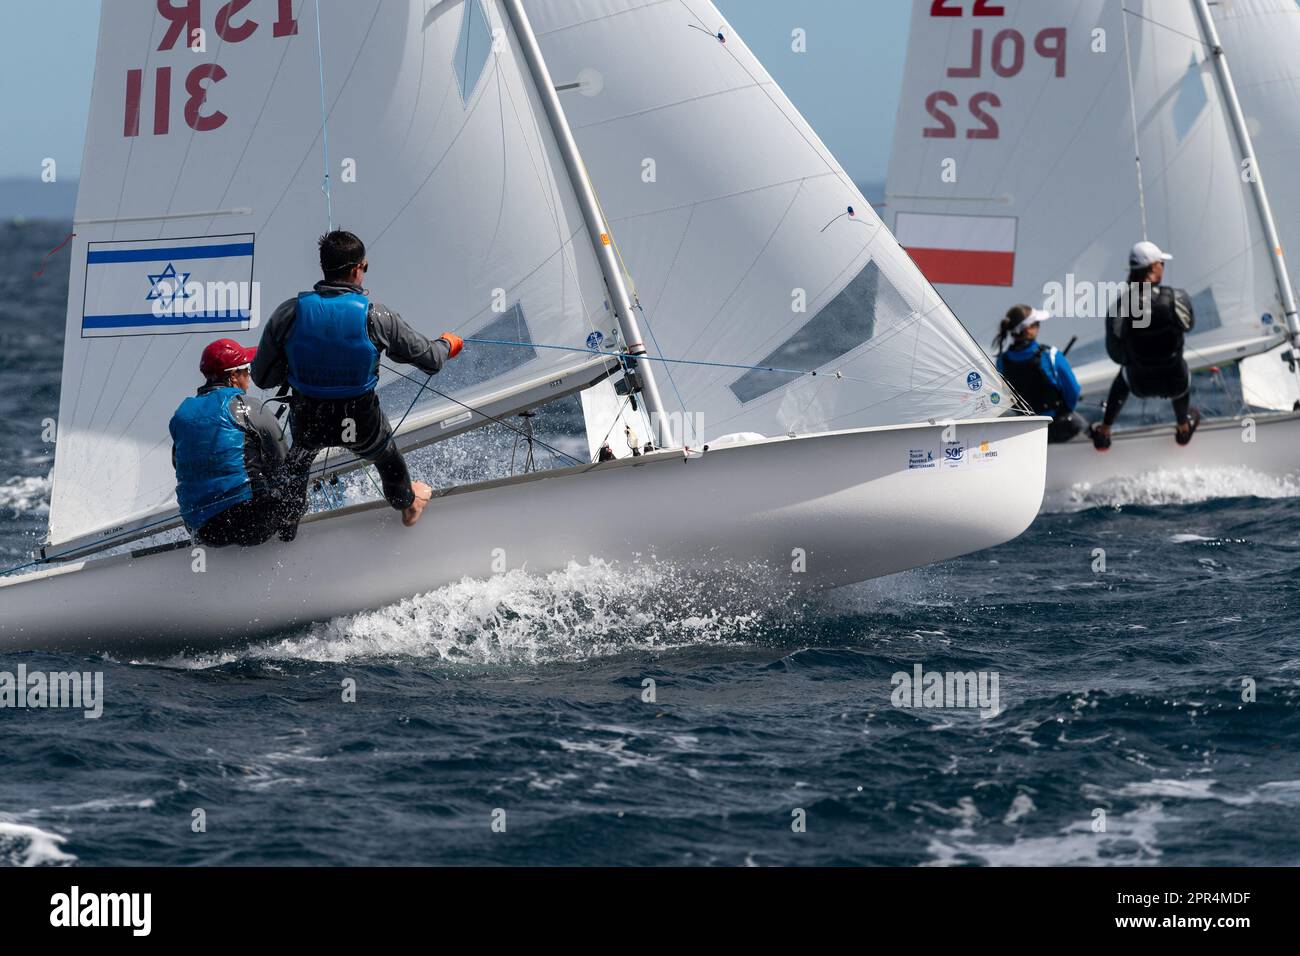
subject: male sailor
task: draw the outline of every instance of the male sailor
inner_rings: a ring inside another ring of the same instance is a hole
[[[449,332],[432,341],[406,324],[396,312],[370,300],[362,284],[369,265],[363,242],[351,232],[335,230],[319,238],[319,255],[323,278],[310,290],[279,305],[266,324],[252,369],[252,380],[263,389],[291,386],[290,418],[293,441],[288,464],[293,479],[292,493],[298,505],[297,518],[305,510],[310,468],[319,449],[340,446],[375,465],[386,501],[401,513],[404,526],[414,526],[433,493],[430,485],[412,481],[403,457],[394,442],[392,429],[375,393],[381,353],[433,375],[462,350],[464,340]],[[281,539],[291,540],[296,532],[296,519],[281,529]]]
[[[1069,441],[1088,428],[1087,422],[1075,411],[1080,395],[1080,386],[1067,357],[1056,349],[1037,341],[1041,324],[1052,317],[1049,312],[1034,309],[1027,305],[1016,305],[1007,311],[993,344],[998,349],[997,368],[1003,377],[1033,408],[1036,414],[1053,416],[1053,422],[1048,430],[1048,443],[1059,443]],[[1008,335],[1012,338],[1011,348],[1004,348]]]
[[[1171,399],[1178,423],[1175,438],[1178,445],[1188,445],[1199,423],[1199,411],[1190,408],[1190,374],[1184,355],[1185,335],[1194,328],[1193,306],[1186,291],[1162,285],[1166,262],[1173,259],[1151,241],[1140,241],[1133,246],[1129,259],[1130,270],[1126,294],[1112,305],[1106,326],[1106,353],[1122,368],[1111,386],[1102,423],[1093,427],[1093,443],[1099,451],[1107,451],[1111,444],[1111,429],[1130,393],[1146,398],[1159,397]]]
[[[177,479],[177,497],[183,520],[197,543],[214,547],[231,545],[252,546],[264,543],[282,526],[288,501],[284,470],[287,446],[275,417],[245,399],[256,348],[245,348],[229,338],[210,343],[201,354],[200,369],[206,383],[180,405],[168,425],[173,443],[172,457]]]

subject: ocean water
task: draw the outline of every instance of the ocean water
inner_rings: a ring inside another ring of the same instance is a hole
[[[1043,515],[1021,539],[990,551],[795,603],[742,579],[708,591],[664,568],[621,571],[595,563],[544,576],[515,572],[487,582],[462,582],[379,611],[331,621],[218,654],[147,660],[0,651],[0,671],[102,670],[107,704],[97,721],[69,711],[0,709],[0,863],[9,865],[186,864],[498,864],[1243,865],[1300,863],[1300,598],[1300,485],[1227,469],[1130,482],[1092,491],[1067,512]],[[44,528],[51,452],[39,432],[57,408],[67,254],[58,254],[43,279],[30,279],[40,258],[68,232],[58,223],[0,227],[0,249],[11,266],[0,278],[0,563],[21,563]],[[922,671],[997,674],[1000,712],[894,707],[895,676]],[[484,435],[430,463],[442,476],[509,452],[513,435]],[[543,424],[556,441],[576,441],[560,412]]]

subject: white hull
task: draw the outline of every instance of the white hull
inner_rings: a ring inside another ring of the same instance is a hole
[[[408,530],[382,501],[308,518],[294,543],[206,550],[206,571],[197,573],[189,549],[110,557],[53,568],[0,583],[0,649],[158,650],[234,643],[310,622],[383,606],[469,576],[486,578],[502,568],[546,572],[595,557],[615,563],[664,560],[703,571],[742,562],[803,586],[830,587],[905,570],[1003,543],[1025,531],[1040,507],[1046,462],[1045,419],[1008,418],[957,425],[957,437],[973,453],[945,464],[940,425],[914,425],[849,431],[720,447],[692,461],[670,452],[596,466],[584,466],[454,489],[430,503],[420,524]],[[909,470],[917,450],[937,453],[938,467]],[[795,549],[806,551],[806,572],[792,573]]]
[[[1244,467],[1268,476],[1281,477],[1300,474],[1300,413],[1254,415],[1254,442],[1242,440],[1247,431],[1241,419],[1203,420],[1189,446],[1176,445],[1173,425],[1114,430],[1111,450],[1099,453],[1086,438],[1049,446],[1046,488],[1046,500],[1049,507],[1067,502],[1071,497],[1106,483],[1153,473],[1195,469]]]

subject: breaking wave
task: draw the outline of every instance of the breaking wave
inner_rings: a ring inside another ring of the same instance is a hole
[[[803,605],[795,593],[771,585],[755,568],[732,569],[704,580],[667,564],[617,565],[595,560],[586,564],[570,563],[564,570],[540,575],[517,569],[485,580],[466,579],[380,609],[333,619],[294,635],[225,652],[182,656],[163,662],[170,666],[205,668],[243,660],[297,660],[340,662],[358,658],[415,657],[468,665],[535,664],[582,661],[634,651],[752,643],[797,626]]]
[[[7,511],[16,514],[28,514],[41,515],[48,514],[51,488],[51,482],[49,476],[16,476],[10,478],[0,486],[0,511]]]
[[[72,864],[78,857],[63,850],[61,846],[67,838],[30,825],[15,823],[0,818],[0,865],[21,866],[34,866],[50,864]]]
[[[1186,505],[1224,498],[1250,498],[1276,499],[1300,497],[1300,478],[1267,475],[1242,466],[1161,470],[1115,479],[1095,485],[1081,484],[1062,494],[1050,496],[1043,509],[1049,512],[1074,511],[1097,507]]]

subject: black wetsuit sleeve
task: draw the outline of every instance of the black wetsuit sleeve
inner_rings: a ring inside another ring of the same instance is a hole
[[[252,380],[261,389],[273,389],[288,383],[288,366],[285,345],[296,315],[296,298],[286,301],[276,308],[264,328],[251,369]]]
[[[399,315],[381,304],[375,303],[370,307],[369,322],[371,337],[377,348],[386,353],[394,362],[413,365],[429,374],[440,372],[448,357],[451,346],[443,339],[429,339],[405,323]]]
[[[242,395],[233,395],[230,400],[229,409],[233,418],[245,433],[244,452],[246,473],[254,483],[263,482],[275,476],[284,465],[287,452],[286,443],[274,417],[256,406]]]

